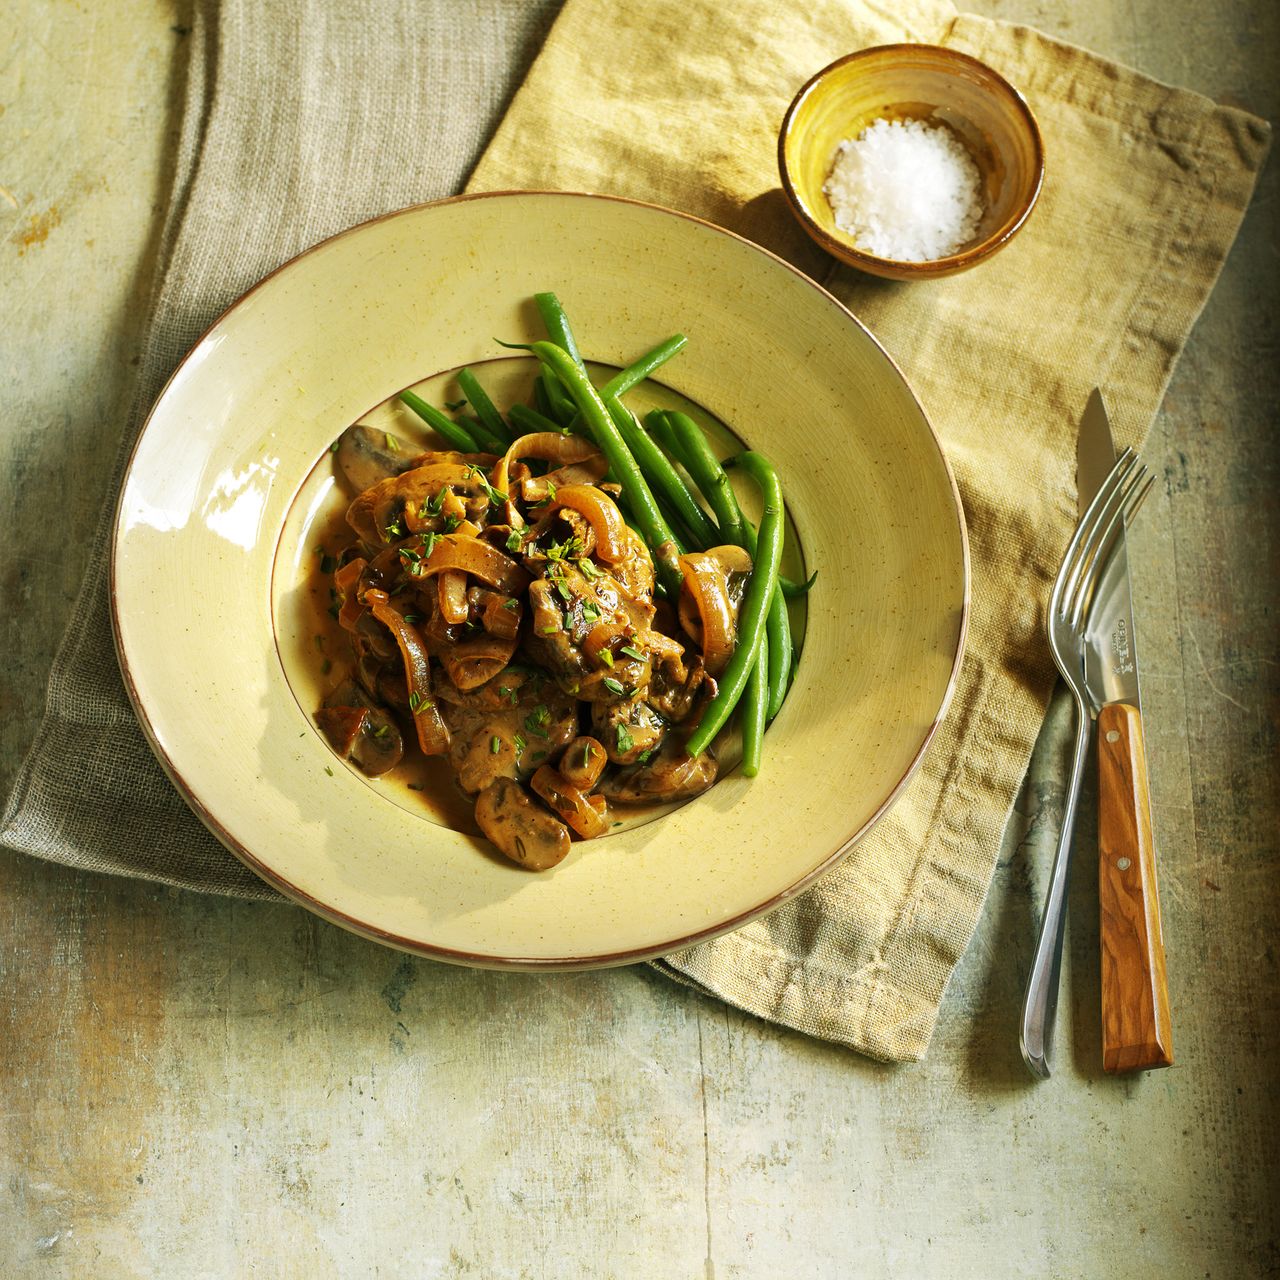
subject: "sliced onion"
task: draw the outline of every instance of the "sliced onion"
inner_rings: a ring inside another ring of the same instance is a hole
[[[602,811],[577,788],[567,782],[559,772],[548,765],[543,765],[533,775],[529,785],[546,803],[559,818],[584,839],[596,838],[608,831],[607,808]]]
[[[723,671],[733,652],[736,642],[736,612],[731,601],[725,569],[721,559],[709,552],[685,554],[678,559],[684,581],[679,608],[681,620],[689,634],[701,643],[704,665],[714,675]]]
[[[598,488],[592,485],[569,485],[557,489],[554,497],[549,500],[548,513],[567,507],[578,512],[590,523],[596,539],[596,554],[608,563],[615,563],[622,559],[628,548],[626,525],[616,504]]]
[[[441,615],[447,623],[457,625],[464,624],[469,618],[469,608],[467,600],[467,575],[457,570],[449,570],[440,573],[437,578],[438,598]]]
[[[428,559],[410,564],[410,577],[422,579],[451,570],[459,571],[509,595],[520,594],[529,583],[529,575],[521,566],[486,541],[457,534],[437,536]]]
[[[443,487],[475,494],[485,493],[483,469],[494,455],[476,455],[482,462],[438,461],[418,467],[378,483],[358,496],[347,510],[347,522],[366,543],[375,546],[393,539],[388,534],[388,525],[402,515],[405,528],[415,531],[428,525],[434,518],[423,513],[423,504],[434,497]]]
[[[367,560],[356,557],[338,569],[334,576],[335,588],[341,593],[343,600],[338,616],[339,623],[345,630],[354,631],[361,617],[367,612],[366,607],[359,598],[359,589],[362,578],[368,568]]]
[[[571,464],[554,470],[540,477],[531,477],[520,482],[521,497],[527,503],[539,503],[545,500],[552,491],[569,485],[595,485],[608,471],[608,461],[601,452],[583,462]]]
[[[316,714],[317,722],[338,755],[345,759],[350,757],[353,748],[369,717],[368,708],[348,706],[322,707]]]
[[[592,663],[598,666],[609,665],[600,661],[600,653],[605,650],[612,650],[618,642],[626,643],[632,629],[625,619],[602,621],[596,624],[583,640],[581,646],[584,653]]]
[[[448,753],[449,735],[432,692],[429,655],[421,636],[392,603],[386,592],[371,588],[365,594],[365,600],[375,618],[390,630],[396,641],[404,664],[410,706],[421,750],[428,756]]]
[[[529,457],[562,465],[579,464],[604,456],[591,443],[579,437],[553,432],[533,432],[517,438],[502,457],[497,460],[490,474],[490,482],[493,488],[509,495],[513,479],[513,466],[517,459]],[[524,528],[524,521],[509,497],[505,509],[506,521],[514,528]]]
[[[467,593],[468,604],[478,613],[483,629],[490,634],[503,639],[510,639],[517,636],[523,611],[519,597],[508,597],[485,588],[472,586]]]

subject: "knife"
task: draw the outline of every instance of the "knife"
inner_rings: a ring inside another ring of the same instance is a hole
[[[1106,1072],[1145,1070],[1173,1065],[1170,1009],[1160,911],[1134,627],[1124,525],[1119,527],[1089,608],[1083,646],[1085,685],[1098,724],[1098,816],[1103,1066]],[[1077,451],[1078,501],[1083,512],[1115,464],[1116,454],[1103,397],[1095,388],[1081,420]]]

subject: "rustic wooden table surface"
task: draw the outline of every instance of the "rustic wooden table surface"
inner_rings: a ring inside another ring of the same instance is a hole
[[[1058,1076],[1037,1086],[1024,1074],[1015,1040],[1019,999],[1052,837],[1053,793],[1027,798],[1038,819],[1004,851],[980,929],[952,985],[927,1062],[894,1070],[761,1023],[638,969],[559,977],[498,976],[420,962],[364,942],[289,906],[245,904],[78,873],[0,852],[0,1277],[389,1276],[442,1277],[1257,1276],[1280,1270],[1275,1216],[1277,829],[1277,372],[1276,168],[1273,159],[1232,256],[1179,367],[1145,453],[1164,481],[1136,531],[1148,723],[1179,1066],[1145,1078],[1105,1079],[1099,1070],[1095,909],[1087,876],[1077,877]],[[190,14],[176,0],[114,0],[110,6],[19,2],[0,13],[0,374],[4,506],[0,793],[37,728],[51,653],[72,605],[140,341],[141,310],[176,121],[174,90]],[[1276,117],[1280,14],[1273,0],[1206,6],[1195,0],[975,0],[980,12],[1027,22],[1219,99]]]

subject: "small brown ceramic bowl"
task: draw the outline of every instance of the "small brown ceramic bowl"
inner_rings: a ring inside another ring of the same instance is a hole
[[[801,225],[822,248],[842,261],[874,275],[899,280],[927,279],[957,273],[983,262],[1008,242],[1027,220],[1039,194],[1044,174],[1043,142],[1035,117],[1020,93],[990,67],[965,53],[924,44],[896,44],[869,48],[837,60],[810,79],[796,95],[784,117],[779,140],[779,167],[787,198]],[[879,117],[893,122],[909,119],[946,124],[969,151],[981,172],[985,210],[974,238],[951,256],[917,263],[884,258],[861,249],[850,235],[838,228],[823,188],[840,142],[854,138]]]

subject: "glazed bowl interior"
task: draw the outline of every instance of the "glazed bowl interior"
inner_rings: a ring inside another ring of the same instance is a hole
[[[834,256],[872,273],[902,279],[949,274],[981,262],[1008,241],[1031,213],[1043,179],[1043,148],[1036,120],[1020,94],[991,68],[966,54],[930,45],[891,45],[864,50],[837,61],[817,74],[799,92],[787,112],[780,136],[779,165],[792,209],[813,238]],[[910,119],[945,124],[966,147],[980,170],[985,209],[974,237],[953,255],[925,263],[905,263],[867,253],[839,226],[823,189],[840,142],[854,138],[879,117],[893,122]]]
[[[489,966],[582,967],[645,959],[730,928],[795,894],[846,852],[902,789],[944,711],[959,661],[967,609],[969,564],[955,483],[919,403],[872,335],[812,281],[748,242],[691,218],[633,202],[559,193],[507,193],[445,201],[385,217],[329,240],[270,276],[220,319],[183,362],[156,405],[137,445],[122,491],[113,548],[113,618],[125,681],[158,756],[194,809],[229,848],[270,883],[322,915],[368,936],[439,959]],[[543,336],[531,295],[549,288],[560,294],[587,357],[620,367],[678,328],[689,344],[632,403],[688,404],[722,453],[738,447],[719,424],[770,456],[783,479],[798,561],[819,575],[804,621],[804,647],[792,692],[766,736],[763,769],[753,780],[730,768],[709,792],[663,816],[581,844],[551,873],[534,874],[504,860],[469,830],[362,776],[333,754],[313,719],[325,678],[299,652],[314,647],[296,605],[315,575],[317,532],[333,482],[329,445],[353,421],[378,422],[411,437],[420,429],[394,397],[415,384],[439,404],[449,397],[450,371],[472,363],[502,399],[529,394],[532,366],[494,343]]]

